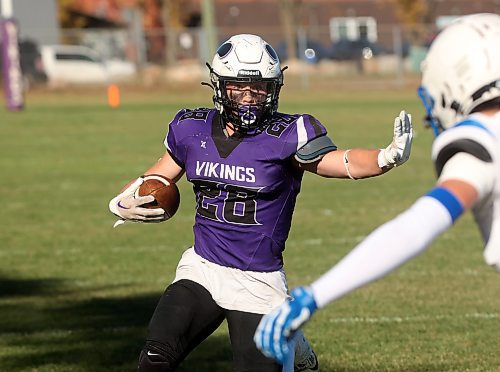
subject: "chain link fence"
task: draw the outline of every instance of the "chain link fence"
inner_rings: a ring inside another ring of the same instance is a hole
[[[296,33],[295,58],[289,53],[281,25],[273,27],[259,27],[255,29],[240,29],[236,27],[217,29],[217,42],[221,43],[233,35],[240,33],[252,33],[259,34],[274,47],[284,65],[289,65],[288,76],[296,76],[303,81],[304,88],[308,85],[308,76],[357,77],[384,77],[387,81],[401,82],[406,76],[418,73],[427,49],[437,32],[436,25],[418,25],[409,30],[400,25],[382,24],[371,30],[360,28],[359,35],[346,35],[342,28],[335,29],[332,25],[297,28]],[[193,28],[145,31],[138,28],[122,28],[118,29],[66,29],[61,31],[61,44],[82,45],[92,48],[99,54],[102,60],[119,60],[131,62],[137,67],[137,77],[143,84],[156,84],[164,82],[181,81],[198,82],[206,78],[205,62],[211,62],[214,51],[208,49],[207,36],[202,28]]]

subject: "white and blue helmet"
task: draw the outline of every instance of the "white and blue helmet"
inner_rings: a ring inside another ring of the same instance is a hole
[[[425,59],[422,64],[422,83],[418,91],[427,112],[427,120],[437,135],[443,130],[448,128],[458,121],[462,120],[465,116],[481,109],[484,105],[493,101],[500,101],[500,15],[483,13],[460,17],[444,29],[433,42]]]
[[[246,132],[260,129],[264,127],[267,119],[277,111],[280,89],[283,84],[283,73],[278,56],[272,47],[259,36],[248,34],[240,34],[232,37],[223,43],[218,49],[213,59],[212,65],[207,64],[210,71],[210,77],[214,93],[213,102],[225,121],[230,123],[240,130]],[[244,106],[233,100],[228,96],[226,87],[227,83],[257,83],[255,82],[266,83],[266,96],[263,102]]]

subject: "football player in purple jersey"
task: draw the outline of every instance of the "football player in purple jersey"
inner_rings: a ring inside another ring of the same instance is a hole
[[[220,46],[209,68],[214,107],[179,111],[171,122],[165,141],[166,151],[162,158],[143,174],[160,174],[177,181],[185,174],[188,181],[192,183],[196,199],[196,215],[194,227],[194,245],[185,251],[178,265],[175,278],[163,294],[152,317],[145,346],[140,355],[139,371],[173,371],[190,351],[217,329],[223,320],[227,319],[235,371],[280,371],[282,366],[262,355],[253,342],[253,335],[262,316],[282,304],[288,297],[282,255],[290,229],[292,216],[304,172],[308,171],[324,177],[360,179],[379,175],[405,162],[409,157],[412,139],[411,117],[403,111],[395,120],[392,143],[384,149],[338,149],[328,135],[324,126],[313,116],[306,114],[285,114],[277,111],[280,90],[283,84],[283,70],[274,49],[257,35],[235,35]],[[110,210],[121,219],[116,224],[126,221],[159,222],[165,219],[163,209],[147,209],[140,206],[153,200],[152,196],[134,198],[135,191],[143,181],[140,177],[133,181],[117,196],[110,201]],[[295,346],[295,371],[318,370],[318,361],[306,339],[301,334]]]
[[[427,113],[427,120],[434,131],[436,138],[432,146],[432,157],[438,177],[436,184],[402,213],[373,231],[348,254],[327,272],[308,286],[302,286],[292,290],[293,301],[288,300],[262,319],[255,335],[255,343],[267,356],[283,361],[290,352],[288,342],[296,331],[320,309],[353,291],[386,275],[425,251],[436,238],[452,227],[455,221],[467,210],[471,210],[482,236],[484,247],[483,255],[486,263],[500,272],[500,63],[500,15],[487,13],[469,15],[458,18],[442,30],[433,42],[422,65],[422,80],[419,93]]]

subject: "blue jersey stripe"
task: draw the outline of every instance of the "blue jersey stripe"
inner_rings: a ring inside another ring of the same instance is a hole
[[[463,213],[464,209],[463,207],[455,195],[445,188],[441,187],[435,187],[425,195],[435,199],[441,203],[448,211],[451,217],[453,222]]]
[[[492,136],[494,137],[494,135],[491,131],[478,121],[470,119],[469,119],[462,121],[454,125],[453,127],[467,126],[471,126],[479,128],[484,130]]]

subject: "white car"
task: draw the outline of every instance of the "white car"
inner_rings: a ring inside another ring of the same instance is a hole
[[[118,60],[113,60],[103,61],[99,54],[94,50],[88,47],[76,45],[43,45],[40,49],[43,65],[46,73],[50,82],[56,82],[82,84],[111,83],[133,77],[136,73],[136,69],[134,64],[126,61]]]

